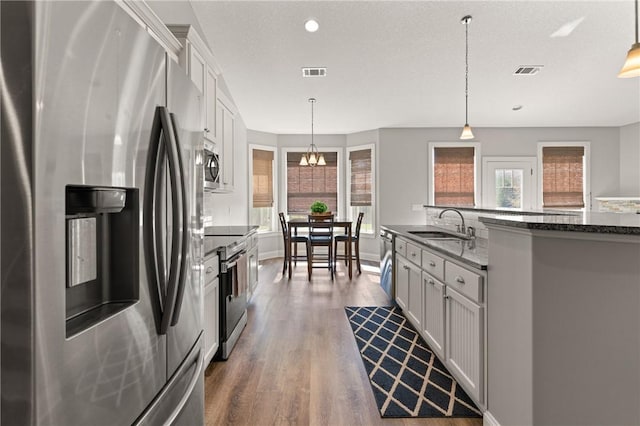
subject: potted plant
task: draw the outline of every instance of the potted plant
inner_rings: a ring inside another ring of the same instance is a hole
[[[315,201],[310,207],[311,213],[314,215],[330,215],[331,213],[332,212],[328,212],[328,206],[324,203],[320,201]]]

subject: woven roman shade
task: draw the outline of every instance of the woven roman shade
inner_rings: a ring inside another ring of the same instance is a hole
[[[475,151],[474,147],[437,147],[434,150],[434,202],[436,205],[455,206],[474,206],[475,202],[474,198],[475,184],[474,161]]]
[[[583,178],[584,171],[583,169],[584,147],[542,147],[543,159],[543,207],[584,207]]]
[[[351,151],[349,157],[351,174],[350,178],[351,184],[350,202],[351,206],[371,206],[372,194],[372,177],[371,172],[372,168],[371,159],[371,149],[363,149],[365,150]]]
[[[273,162],[274,156],[272,151],[253,149],[253,208],[272,207],[273,205]]]
[[[297,152],[291,152],[287,153],[287,206],[288,214],[308,214],[312,203],[317,200],[321,201],[327,204],[329,210],[334,212],[337,211],[337,152],[322,152],[325,159],[326,165],[312,167],[299,165],[300,160],[303,153]]]

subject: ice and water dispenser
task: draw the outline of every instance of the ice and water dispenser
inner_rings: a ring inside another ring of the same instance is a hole
[[[134,188],[77,186],[66,186],[66,263],[67,267],[65,296],[66,304],[66,336],[70,337],[113,315],[139,300],[139,211],[138,190]]]

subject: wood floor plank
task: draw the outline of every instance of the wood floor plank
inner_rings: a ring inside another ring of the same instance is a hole
[[[211,362],[205,374],[205,417],[207,425],[392,425],[477,426],[482,424],[482,419],[384,419],[380,417],[355,341],[344,311],[344,306],[389,306],[390,301],[379,285],[379,275],[375,272],[368,272],[365,264],[361,275],[354,274],[354,280],[348,280],[344,265],[339,265],[335,280],[331,280],[327,270],[314,270],[311,282],[307,281],[306,263],[302,262],[294,269],[291,281],[282,276],[282,259],[274,259],[260,263],[259,285],[248,307],[248,323],[228,360]]]

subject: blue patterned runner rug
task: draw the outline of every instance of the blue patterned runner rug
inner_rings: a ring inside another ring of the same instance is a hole
[[[430,349],[397,307],[345,307],[346,312],[366,370],[368,374],[375,399],[382,417],[482,417],[481,413],[472,401]]]

